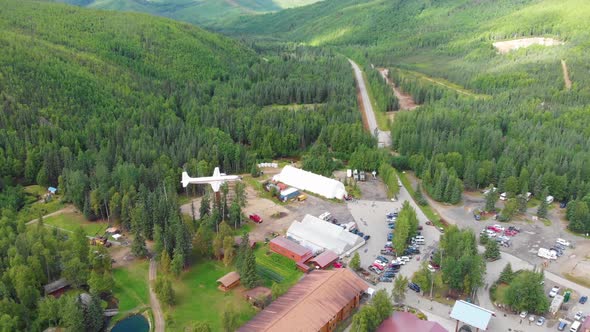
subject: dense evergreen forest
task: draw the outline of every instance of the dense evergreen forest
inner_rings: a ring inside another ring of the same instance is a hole
[[[454,203],[459,202],[462,188],[473,190],[494,184],[512,196],[530,191],[539,197],[544,190],[561,201],[572,201],[568,213],[573,231],[590,232],[589,196],[590,192],[590,174],[586,166],[590,161],[589,127],[590,123],[590,67],[584,56],[588,51],[589,32],[582,28],[585,14],[590,14],[590,7],[582,0],[553,1],[539,0],[480,2],[451,0],[433,1],[384,1],[328,0],[306,7],[273,14],[238,19],[224,29],[227,33],[245,36],[260,35],[317,45],[330,46],[364,63],[389,68],[391,78],[423,106],[416,112],[404,112],[396,116],[392,129],[393,148],[401,154],[398,166],[413,168],[424,181],[424,187],[434,199]],[[551,47],[535,46],[500,55],[492,45],[495,41],[528,37],[549,37],[563,41],[563,45]],[[573,84],[569,89],[564,82],[561,60],[565,61]]]
[[[362,129],[356,101],[355,84],[346,58],[330,50],[286,44],[258,42],[240,43],[186,24],[140,14],[107,12],[34,1],[0,0],[0,174],[0,226],[2,230],[0,268],[0,329],[8,331],[34,331],[58,325],[77,331],[96,331],[102,327],[94,317],[101,305],[100,297],[111,292],[110,258],[106,252],[98,252],[109,264],[97,262],[83,231],[72,235],[24,224],[30,216],[18,214],[25,204],[24,187],[33,184],[58,187],[64,201],[72,203],[90,220],[103,219],[118,223],[134,235],[133,252],[140,256],[145,254],[144,239],[154,240],[156,255],[167,255],[177,267],[189,263],[193,235],[198,234],[196,223],[183,222],[178,207],[177,193],[184,193],[179,183],[181,170],[185,169],[194,176],[210,175],[215,166],[228,173],[248,173],[255,163],[277,157],[303,156],[305,160],[323,160],[327,163],[310,163],[306,167],[325,174],[352,157],[359,162],[374,152],[375,140]],[[93,295],[91,306],[82,305],[76,295],[57,300],[43,300],[43,285],[61,277],[75,281],[74,288],[82,286]],[[201,231],[218,229],[222,219],[233,221],[240,213],[240,206],[229,206],[225,199],[223,205],[205,213],[212,216]]]
[[[51,0],[58,2],[64,2],[75,5],[98,9],[103,9],[123,11],[142,12],[174,19],[204,26],[215,26],[240,16],[256,15],[311,4],[319,0],[235,0],[231,1],[209,0],[169,0],[149,1],[127,0]]]

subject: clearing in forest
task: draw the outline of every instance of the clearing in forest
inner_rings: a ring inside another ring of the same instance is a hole
[[[505,41],[497,42],[493,43],[493,46],[497,49],[500,54],[505,54],[511,51],[516,50],[520,48],[525,48],[533,45],[550,46],[562,45],[565,44],[561,41],[551,38],[533,37],[535,38],[525,38]]]
[[[561,62],[563,73],[564,78],[565,86],[567,90],[570,90],[572,86],[572,83],[570,79],[566,62],[562,58]]]
[[[405,93],[398,87],[394,83],[389,77],[389,69],[385,68],[378,68],[378,70],[381,75],[392,88],[397,99],[398,99],[399,105],[400,110],[412,110],[418,107],[418,106],[415,102],[410,94]]]

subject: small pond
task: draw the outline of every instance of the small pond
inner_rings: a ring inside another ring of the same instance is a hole
[[[120,321],[112,328],[111,332],[149,332],[149,324],[145,317],[141,315],[137,314],[128,317]]]

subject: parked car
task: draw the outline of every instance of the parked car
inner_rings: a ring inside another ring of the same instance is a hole
[[[384,268],[386,265],[387,267],[387,263],[382,261],[378,259],[376,259],[373,264],[374,265],[378,265]]]
[[[401,260],[407,262],[411,261],[409,260],[411,259],[407,256],[404,256],[400,257]]]
[[[382,282],[392,282],[393,280],[394,279],[387,277],[383,276],[379,278],[379,281]]]
[[[356,235],[360,237],[364,237],[364,233],[362,232],[357,232]]]
[[[389,233],[387,237],[387,240],[390,241],[392,240],[393,234],[391,233]]]
[[[343,265],[341,263],[337,262],[336,262],[333,264],[334,268],[343,268]]]
[[[567,325],[567,322],[562,320],[561,320],[559,324],[557,329],[560,331],[564,331]]]
[[[423,230],[423,226],[420,225],[416,228],[420,231]]]
[[[549,297],[553,298],[554,297],[559,293],[560,287],[556,286],[554,286],[549,293]]]
[[[421,291],[420,286],[412,282],[411,281],[408,285],[408,287],[418,293]]]
[[[388,263],[389,263],[389,260],[386,258],[382,256],[378,256],[375,258],[383,262]]]
[[[529,322],[534,322],[536,319],[534,315],[530,315],[529,318]]]
[[[424,223],[427,225],[432,225],[432,222],[428,220]]]
[[[519,318],[525,319],[528,314],[528,312],[526,311],[522,311],[519,316],[521,317]]]
[[[384,271],[384,266],[377,262],[375,262],[370,266],[372,266],[377,269],[382,271],[383,269]]]
[[[537,326],[542,326],[545,322],[545,318],[543,317],[539,317],[536,323]]]
[[[433,266],[429,264],[427,268],[431,273],[435,273],[436,271]]]
[[[580,320],[581,320],[584,315],[583,312],[579,311],[575,314],[574,319],[579,321]]]
[[[562,208],[562,209],[567,207],[567,202],[560,202],[560,208]]]
[[[474,214],[474,217],[476,221],[480,221],[481,219],[481,218],[480,214]]]
[[[257,214],[250,214],[249,217],[249,219],[256,223],[262,223],[263,221],[263,219]]]
[[[582,296],[579,301],[580,304],[585,304],[588,299],[588,296]]]
[[[365,241],[369,240],[370,239],[370,235],[366,235],[363,237]]]
[[[395,229],[395,224],[389,224],[388,227],[390,229]]]
[[[556,241],[556,243],[557,243],[566,247],[569,247],[570,246],[570,242],[564,239],[560,238],[559,237]]]

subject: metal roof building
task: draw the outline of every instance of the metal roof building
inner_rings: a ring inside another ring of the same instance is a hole
[[[302,221],[294,221],[289,228],[286,235],[296,241],[301,245],[312,250],[315,254],[326,249],[331,250],[340,256],[358,248],[365,243],[364,239],[354,234],[347,231],[341,227],[331,223],[310,215],[306,215]]]
[[[460,301],[456,301],[451,312],[450,317],[457,320],[457,328],[460,321],[466,324],[476,328],[477,331],[482,330],[487,330],[490,321],[492,316],[496,316],[494,312],[462,300],[458,300]]]
[[[337,180],[329,178],[313,173],[287,165],[283,169],[280,174],[274,175],[273,180],[281,182],[302,190],[305,190],[320,195],[330,199],[334,198],[339,199],[343,199],[347,194],[344,184]]]
[[[337,260],[339,257],[337,254],[330,250],[327,250],[312,259],[311,258],[310,262],[313,263],[320,268],[324,268]]]
[[[369,288],[365,282],[348,269],[337,269],[333,270],[320,270],[311,272],[302,279],[286,293],[277,299],[237,331],[242,332],[260,332],[264,331],[273,332],[298,331],[333,331],[338,323],[348,317],[359,304],[361,295]]]
[[[439,323],[425,320],[421,320],[411,313],[407,312],[398,312],[393,312],[393,315],[382,322],[381,325],[377,328],[377,332],[406,332],[410,331],[431,332],[448,332],[448,330],[441,326]]]

